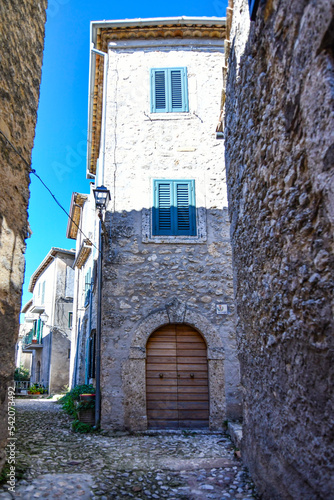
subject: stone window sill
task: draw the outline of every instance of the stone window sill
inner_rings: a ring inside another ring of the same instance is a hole
[[[153,236],[151,228],[152,228],[152,220],[151,209],[142,209],[142,243],[169,244],[198,244],[205,243],[207,239],[206,224],[206,212],[204,208],[197,208],[197,212],[196,216],[197,222],[197,236]]]
[[[171,113],[153,113],[145,114],[150,121],[161,121],[180,120],[191,120],[195,119],[195,116],[191,113],[187,112],[175,113],[169,112]]]

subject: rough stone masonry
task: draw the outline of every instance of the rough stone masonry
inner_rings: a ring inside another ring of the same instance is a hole
[[[29,197],[29,176],[27,167],[11,147],[5,137],[6,137],[29,163],[33,146],[39,94],[44,38],[45,11],[48,0],[2,0],[0,6],[0,51],[1,55],[0,64],[0,151],[1,157],[0,168],[2,188],[0,203],[0,372],[0,470],[4,462],[4,449],[7,437],[7,420],[6,416],[7,400],[7,386],[13,377],[14,363],[14,348],[18,333],[24,266],[25,239],[27,235],[27,208]]]
[[[250,23],[247,1],[234,1],[232,26],[229,33],[230,51],[226,96],[226,158],[237,314],[237,332],[245,397],[243,454],[263,499],[334,498],[333,470],[333,312],[334,134],[334,63],[333,52],[334,30],[334,2],[330,0],[269,0],[261,3],[254,22]]]

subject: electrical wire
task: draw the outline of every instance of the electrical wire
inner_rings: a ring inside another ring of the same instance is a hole
[[[72,218],[66,210],[57,199],[50,189],[36,172],[36,170],[31,168],[31,166],[17,149],[2,131],[0,129],[0,134],[4,137],[7,142],[15,152],[21,159],[25,164],[29,170],[29,173],[31,173],[37,177],[42,184],[47,190],[50,194],[54,200],[61,209],[68,217],[78,229],[81,233],[91,244],[91,245],[95,247],[98,252],[101,252],[97,247],[85,234],[78,225]]]

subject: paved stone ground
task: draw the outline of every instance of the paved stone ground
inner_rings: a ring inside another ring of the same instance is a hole
[[[23,477],[17,481],[14,495],[8,491],[5,484],[0,489],[0,499],[22,498],[26,500],[35,499],[123,499],[185,499],[199,500],[210,499],[228,500],[257,498],[252,481],[240,460],[236,457],[230,440],[221,433],[197,432],[162,432],[103,434],[83,434],[73,433],[70,429],[70,420],[57,403],[46,400],[17,400],[16,460],[17,468],[24,470]]]

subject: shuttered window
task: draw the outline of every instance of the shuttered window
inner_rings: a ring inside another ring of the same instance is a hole
[[[181,68],[157,68],[151,69],[151,112],[155,113],[170,112],[189,112],[188,101],[187,76],[187,68],[183,67]]]
[[[91,268],[89,268],[88,271],[85,276],[85,294],[84,307],[85,307],[89,304],[91,291]]]
[[[154,180],[154,199],[152,223],[152,235],[179,236],[177,235],[196,236],[196,218],[195,195],[195,180]]]
[[[41,301],[41,305],[44,305],[45,301],[45,282],[46,284],[45,280],[42,284],[42,290]]]

